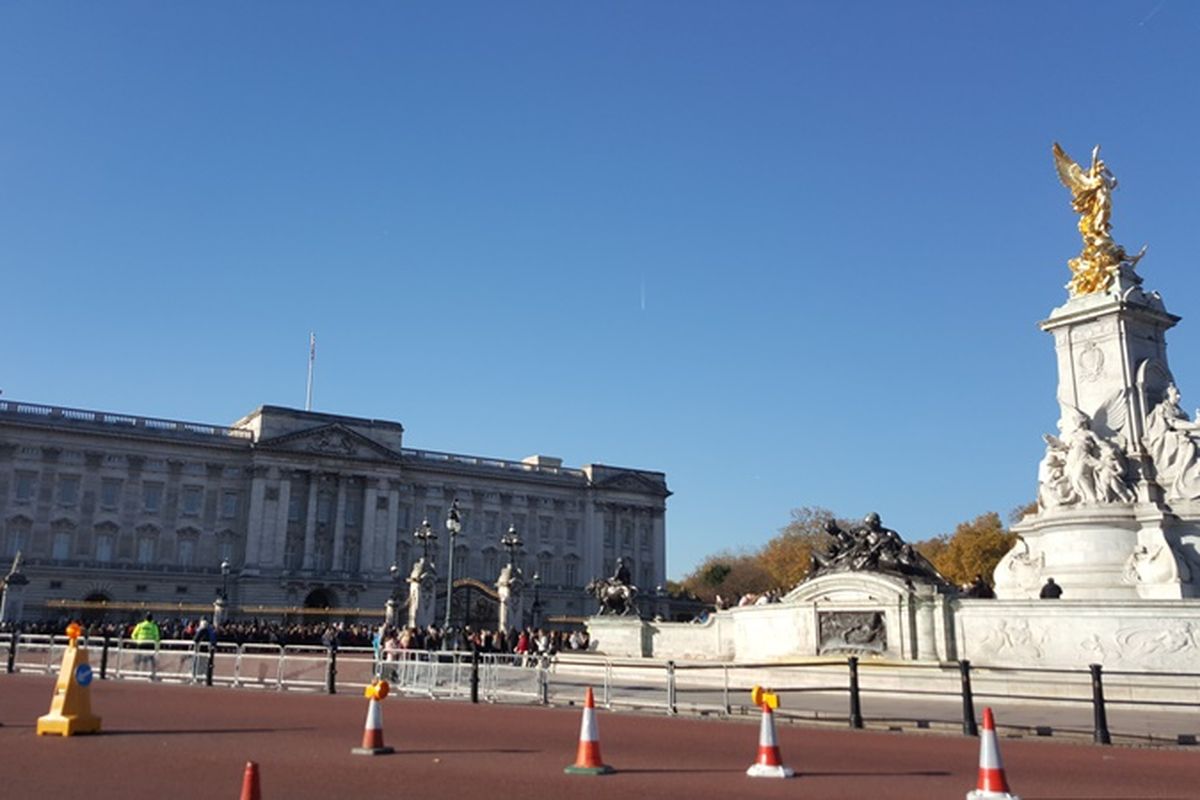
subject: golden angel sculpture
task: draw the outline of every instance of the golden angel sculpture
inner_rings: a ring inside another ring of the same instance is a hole
[[[1099,146],[1094,147],[1090,168],[1085,170],[1068,156],[1058,143],[1053,143],[1053,154],[1060,181],[1072,192],[1072,209],[1081,216],[1077,226],[1083,239],[1083,249],[1078,257],[1068,261],[1073,277],[1067,286],[1072,296],[1108,291],[1124,261],[1131,267],[1144,255],[1145,248],[1135,256],[1129,257],[1123,248],[1111,239],[1110,229],[1112,193],[1118,181],[1099,157]]]

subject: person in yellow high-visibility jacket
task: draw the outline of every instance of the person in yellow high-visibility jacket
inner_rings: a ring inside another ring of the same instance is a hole
[[[156,653],[161,637],[161,632],[152,615],[148,612],[144,619],[135,626],[130,635],[140,652],[134,658],[135,669],[140,669],[148,663],[151,680],[156,680]]]

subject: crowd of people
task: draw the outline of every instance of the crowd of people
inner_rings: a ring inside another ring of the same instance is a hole
[[[977,573],[972,581],[959,587],[959,592],[964,598],[985,599],[995,599],[995,594],[991,586],[985,579],[981,573]]]
[[[282,646],[373,647],[377,657],[397,659],[402,651],[442,651],[447,633],[434,624],[423,628],[338,622],[284,623],[254,619],[226,621],[218,627],[205,617],[193,619],[154,619],[152,614],[141,620],[127,623],[107,621],[84,624],[86,636],[117,639],[142,638],[148,621],[153,622],[157,640],[242,644],[272,644]],[[551,655],[568,650],[587,650],[589,636],[583,631],[565,631],[526,627],[520,630],[501,631],[468,626],[449,631],[450,649],[522,655]],[[0,626],[1,633],[16,632],[26,634],[61,635],[71,620],[65,618],[54,621],[25,622],[15,625],[10,623]]]
[[[716,595],[714,602],[714,609],[719,611],[734,607],[740,607],[780,603],[785,592],[781,589],[773,589],[760,593],[747,592],[741,595],[736,602],[725,598],[721,594]]]
[[[460,630],[450,631],[451,649],[484,653],[511,654],[520,656],[551,655],[566,651],[582,651],[588,648],[589,641],[587,632],[578,630],[568,631],[526,628],[508,630],[474,629],[468,626]],[[377,656],[385,660],[398,660],[403,652],[409,650],[440,650],[444,634],[433,625],[424,630],[410,627],[383,626],[377,632],[373,643]]]

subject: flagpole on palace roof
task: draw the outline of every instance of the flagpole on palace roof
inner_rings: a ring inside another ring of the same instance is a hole
[[[315,332],[310,331],[310,342],[308,362],[306,398],[305,411],[312,411],[313,376],[315,357]]]

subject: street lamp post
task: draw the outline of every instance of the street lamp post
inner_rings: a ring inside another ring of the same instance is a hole
[[[228,580],[230,572],[230,564],[228,560],[223,560],[220,564],[220,570],[222,578],[222,584],[216,600],[213,605],[213,623],[216,628],[221,628],[225,621],[227,615],[228,595]]]
[[[412,536],[423,546],[423,557],[428,563],[430,540],[436,540],[437,536],[434,530],[426,518]]]
[[[409,611],[410,622],[417,626],[432,625],[435,615],[435,609],[436,597],[428,598],[430,604],[426,607],[425,586],[425,579],[428,574],[431,581],[433,576],[429,563],[429,552],[430,542],[437,539],[437,534],[426,518],[413,534],[415,540],[421,543],[423,550],[423,556],[421,562],[422,570],[414,576],[417,583],[415,596],[411,595]],[[415,579],[410,577],[410,581]]]
[[[501,544],[508,550],[509,558],[508,562],[511,567],[514,563],[514,551],[521,547],[522,542],[514,525],[510,525],[509,529],[500,539]]]
[[[400,592],[400,578],[403,573],[401,568],[395,562],[387,569],[392,580],[392,588],[388,599],[385,604],[385,624],[390,626],[397,625],[397,606],[399,602]]]
[[[452,502],[445,524],[449,537],[449,547],[447,577],[447,586],[446,605],[443,629],[443,638],[449,632],[451,621],[451,604],[454,574],[453,575],[454,554],[456,537],[462,530],[461,516],[457,499]]]
[[[392,580],[392,589],[390,597],[394,600],[399,599],[400,593],[399,589],[400,583],[400,578],[403,573],[401,568],[398,564],[394,563],[389,567],[389,573]]]
[[[535,572],[531,579],[534,590],[534,598],[531,613],[531,626],[536,630],[539,626],[539,618],[541,606],[540,601],[540,584],[541,578],[539,572]]]

